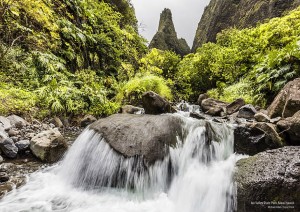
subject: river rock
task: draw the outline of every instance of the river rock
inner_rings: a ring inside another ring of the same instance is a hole
[[[300,78],[298,78],[286,84],[276,97],[268,109],[268,115],[272,118],[280,116],[280,117],[284,117],[284,118],[293,116],[296,112],[300,110]]]
[[[204,93],[206,94],[200,94],[197,100],[197,103],[200,107],[201,105],[203,100],[209,98],[208,94]]]
[[[257,112],[257,110],[252,106],[254,105],[248,104],[240,108],[238,113],[237,116],[239,118],[251,119],[254,118],[254,117]]]
[[[1,128],[5,131],[10,129],[12,126],[9,119],[5,118],[7,117],[0,116],[0,128]]]
[[[182,131],[181,127],[182,121],[179,117],[168,114],[157,116],[147,115],[117,114],[97,121],[90,125],[90,128],[102,134],[103,137],[108,144],[115,150],[126,157],[141,156],[143,157],[146,164],[151,164],[158,160],[163,159],[168,154],[169,146],[175,146],[177,143],[177,136],[182,136]]]
[[[154,115],[166,113],[175,113],[176,111],[171,105],[168,101],[159,95],[151,91],[143,94],[142,99],[143,108],[145,109],[145,113],[148,114],[154,114]]]
[[[7,137],[2,137],[0,134],[0,148],[4,155],[9,158],[15,158],[17,156],[18,150],[18,149],[14,143],[13,140]]]
[[[136,113],[142,114],[144,110],[143,108],[137,107],[130,105],[125,105],[121,107],[121,113],[126,114],[138,114]]]
[[[260,152],[271,149],[280,148],[285,144],[277,132],[275,125],[269,123],[265,123],[261,122],[261,123],[250,124],[246,124],[238,126],[234,131],[234,146],[235,152],[242,154],[254,155]]]
[[[25,151],[29,148],[30,144],[30,141],[28,140],[21,140],[15,143],[15,144],[17,147],[19,151]]]
[[[287,142],[294,145],[300,145],[300,111],[299,111],[293,115],[294,116],[282,120],[277,123],[278,128],[284,132],[281,133],[283,133],[285,137]]]
[[[9,177],[7,173],[5,172],[0,172],[0,183],[7,182],[9,179]]]
[[[245,105],[245,103],[244,99],[240,98],[238,99],[226,106],[226,114],[229,115],[230,115],[238,111],[239,111],[240,108]]]
[[[14,129],[11,129],[8,131],[8,135],[11,137],[19,135],[20,132]]]
[[[255,114],[254,117],[256,121],[261,122],[270,122],[270,118],[265,114],[261,112],[259,112]]]
[[[27,125],[29,125],[29,123],[27,121],[20,117],[16,115],[11,115],[6,118],[10,121],[11,125],[13,125],[18,128],[21,129],[23,127]]]
[[[98,120],[93,116],[91,115],[85,115],[80,121],[80,125],[81,127],[85,127]]]
[[[60,118],[55,116],[56,117],[54,117],[50,120],[50,124],[51,123],[55,125],[55,127],[62,128],[64,127],[64,125],[61,120]]]
[[[241,212],[256,211],[269,211],[267,207],[271,205],[271,202],[278,206],[281,204],[277,202],[295,202],[290,205],[285,204],[280,206],[292,206],[295,207],[283,211],[299,211],[297,209],[300,197],[300,147],[291,146],[287,146],[282,148],[266,151],[245,159],[239,160],[236,165],[238,170],[235,174],[235,179],[237,183],[237,211]],[[266,202],[266,204],[259,204],[259,202]]]
[[[48,162],[55,162],[59,160],[63,155],[67,149],[67,145],[63,137],[56,127],[55,129],[51,129],[40,133],[31,139],[30,144],[30,148],[33,154],[37,157],[43,161]]]
[[[207,114],[214,116],[220,116],[222,112],[224,112],[226,107],[228,104],[224,102],[210,98],[206,98],[208,99],[204,99],[201,104],[201,109]]]

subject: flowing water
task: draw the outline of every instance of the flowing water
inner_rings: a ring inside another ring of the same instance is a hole
[[[0,201],[0,212],[35,211],[40,212],[44,211],[113,212],[217,212],[234,211],[235,188],[232,179],[234,167],[237,157],[233,152],[233,130],[231,126],[223,123],[211,123],[214,140],[208,142],[205,121],[182,116],[184,123],[182,127],[184,136],[182,140],[178,138],[178,143],[177,147],[170,148],[170,154],[162,161],[157,161],[154,165],[145,166],[141,157],[127,158],[120,155],[111,148],[99,134],[87,128],[76,140],[62,161],[54,166],[35,173],[28,177],[28,183],[19,189],[13,191]]]

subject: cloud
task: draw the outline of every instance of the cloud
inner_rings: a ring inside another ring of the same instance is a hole
[[[191,46],[194,38],[198,23],[199,22],[205,7],[209,2],[211,0],[131,0],[131,1],[135,8],[137,17],[139,21],[140,27],[139,29],[141,34],[150,42],[156,32],[158,27],[160,14],[164,8],[169,8],[172,12],[174,24],[179,38],[181,37],[186,39],[189,45]]]

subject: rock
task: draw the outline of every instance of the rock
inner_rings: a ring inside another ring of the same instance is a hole
[[[298,78],[286,84],[276,97],[268,109],[268,113],[269,117],[273,118],[276,117],[284,117],[284,118],[288,117],[292,117],[296,112],[300,110],[300,78]]]
[[[173,51],[177,54],[183,56],[190,53],[190,48],[187,43],[184,39],[178,39],[177,36],[173,22],[172,18],[172,14],[170,9],[164,9],[160,16],[160,18],[159,27],[157,32],[154,36],[149,45],[150,49],[154,48],[162,50],[168,50]]]
[[[284,144],[283,140],[281,139],[279,135],[276,131],[275,126],[269,123],[265,123],[261,122],[262,123],[239,125],[234,131],[234,146],[235,152],[242,154],[254,155],[260,152],[271,149],[279,148],[283,146]]]
[[[299,205],[298,204],[300,197],[300,147],[287,146],[279,149],[271,150],[266,151],[245,159],[239,160],[236,165],[238,167],[234,177],[237,184],[237,211],[241,212],[256,211],[270,211],[267,206],[270,206],[271,202],[275,202],[275,206],[283,207],[284,206],[293,206],[294,208],[287,209],[282,211],[299,211]],[[277,202],[295,202],[290,205],[285,204],[281,205]],[[267,202],[264,204],[259,204],[259,202]],[[252,204],[256,202],[258,204]]]
[[[59,160],[63,155],[67,149],[67,145],[58,129],[49,129],[51,130],[44,131],[40,133],[31,139],[30,144],[30,148],[33,154],[37,157],[43,161],[48,162],[55,162]]]
[[[13,129],[10,129],[8,132],[8,134],[10,137],[17,136],[19,133],[20,132]]]
[[[148,114],[153,114],[155,115],[165,113],[172,113],[176,112],[176,111],[167,100],[163,98],[157,94],[151,91],[143,94],[142,98],[143,108],[145,109],[145,113]]]
[[[290,117],[282,120],[277,123],[278,128],[282,131],[283,131],[282,134],[284,135],[285,139],[289,144],[296,145],[300,145],[300,111],[299,111],[292,116],[294,117]]]
[[[224,102],[210,98],[206,98],[208,99],[204,99],[201,104],[201,109],[206,113],[213,116],[220,116],[221,114],[221,112],[225,111],[225,109],[228,104]]]
[[[0,154],[0,162],[1,164],[4,160],[2,156]]]
[[[254,117],[257,112],[257,111],[252,105],[248,104],[249,105],[246,105],[240,108],[238,113],[237,116],[239,118],[251,119],[254,118]]]
[[[85,127],[98,120],[93,116],[91,115],[85,115],[84,118],[83,117],[80,121],[80,125],[81,127]]]
[[[270,122],[270,119],[266,114],[259,112],[255,114],[254,117],[256,121],[261,122]]]
[[[8,177],[7,173],[3,172],[0,172],[0,183],[7,182],[9,179],[9,175]]]
[[[29,148],[30,144],[30,141],[28,140],[21,140],[15,143],[15,144],[17,147],[20,153],[20,151],[25,151]]]
[[[146,164],[151,164],[158,160],[163,159],[168,154],[170,146],[176,146],[177,142],[177,136],[182,136],[182,129],[181,127],[182,121],[179,117],[168,114],[164,114],[159,116],[147,115],[117,114],[97,121],[90,125],[90,128],[102,134],[103,137],[108,144],[115,150],[126,157],[141,156],[143,157]]]
[[[50,123],[54,124],[54,126],[59,128],[63,128],[64,126],[60,118],[59,118],[55,116],[54,118],[50,120]]]
[[[239,111],[240,108],[245,105],[245,103],[244,99],[240,98],[238,99],[226,106],[226,114],[229,115],[230,115],[238,111]]]
[[[278,123],[281,119],[281,117],[275,117],[277,118],[270,119],[270,123],[274,124]]]
[[[4,155],[9,158],[14,158],[16,157],[18,152],[18,148],[15,145],[12,139],[8,138],[7,138],[0,136],[0,148]]]
[[[206,119],[205,116],[196,112],[191,112],[190,115],[190,117],[201,120],[202,118],[203,120]]]
[[[1,128],[5,131],[9,130],[12,126],[9,119],[6,118],[2,116],[0,116],[0,128]]]
[[[200,107],[201,105],[203,100],[209,98],[208,94],[204,93],[206,94],[200,94],[197,100],[197,103]]]
[[[18,136],[14,136],[9,138],[12,139],[14,143],[18,141],[19,139],[19,137]]]
[[[6,118],[9,119],[10,123],[19,129],[23,128],[25,126],[30,124],[22,118],[16,115],[11,115]]]
[[[139,107],[137,107],[130,105],[124,105],[126,106],[122,106],[121,109],[121,113],[126,114],[142,114],[144,113],[144,109]]]
[[[37,134],[33,133],[28,133],[24,136],[26,137],[24,138],[31,139]]]

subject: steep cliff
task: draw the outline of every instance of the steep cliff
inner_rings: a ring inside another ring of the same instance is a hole
[[[217,33],[218,33],[224,29],[232,27],[243,28],[247,27],[254,26],[258,23],[270,18],[282,16],[288,11],[292,10],[300,5],[300,0],[212,0],[206,8],[198,25],[192,49],[194,53],[198,47],[207,42],[215,42]]]
[[[179,39],[177,38],[177,34],[175,30],[174,24],[172,18],[172,14],[170,9],[164,9],[160,16],[160,18],[159,27],[157,32],[150,43],[149,48],[155,48],[163,50],[171,50],[180,55],[183,56],[189,53],[190,53],[190,49],[187,43],[183,38]]]

